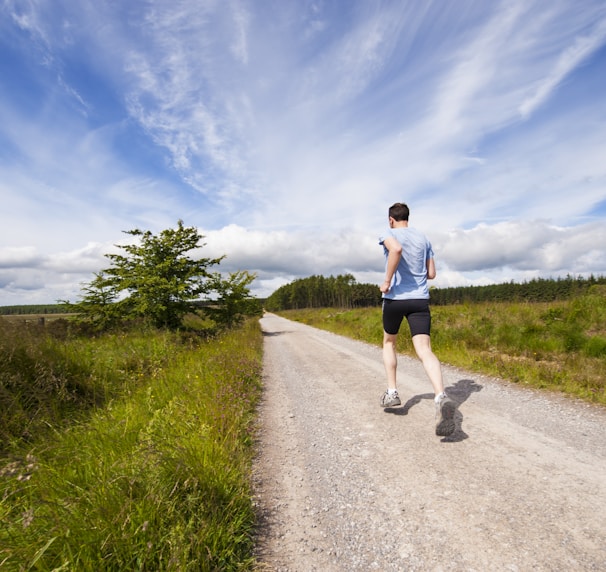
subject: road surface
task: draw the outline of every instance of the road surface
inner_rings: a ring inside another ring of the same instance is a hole
[[[257,457],[254,468],[255,498],[260,521],[256,539],[262,570],[302,572],[319,571],[549,571],[606,570],[606,410],[556,395],[529,390],[444,366],[445,391],[458,403],[456,432],[448,438],[435,437],[432,389],[418,361],[399,355],[398,384],[403,406],[383,411],[378,400],[386,385],[380,349],[266,313],[261,322],[264,333],[264,396],[260,410]]]

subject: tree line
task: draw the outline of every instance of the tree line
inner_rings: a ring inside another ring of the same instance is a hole
[[[68,312],[69,310],[64,304],[34,304],[32,305],[20,305],[0,306],[0,315],[16,315],[39,314],[60,314]]]
[[[606,284],[606,276],[575,277],[568,274],[565,278],[549,279],[538,278],[519,283],[513,282],[481,286],[468,286],[441,288],[434,288],[430,289],[431,303],[435,305],[449,305],[462,303],[485,302],[547,302],[570,299],[587,293],[592,286]]]
[[[336,276],[325,277],[320,275],[314,275],[310,277],[299,279],[280,287],[267,298],[264,305],[267,310],[272,311],[291,309],[330,307],[350,308],[370,306],[378,306],[381,302],[381,294],[377,285],[358,283],[352,274],[345,274]]]
[[[539,278],[519,283],[512,282],[481,286],[468,286],[441,288],[431,288],[430,297],[432,305],[447,305],[480,302],[546,302],[569,299],[584,294],[594,285],[606,285],[606,277],[601,276],[577,277],[568,275],[564,278],[548,279]],[[350,308],[381,305],[382,296],[377,285],[358,283],[350,273],[333,277],[313,276],[296,280],[279,288],[267,298],[264,305],[267,310],[274,311],[293,309],[329,307]]]

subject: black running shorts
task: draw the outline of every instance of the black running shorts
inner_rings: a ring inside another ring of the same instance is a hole
[[[422,334],[430,335],[431,322],[431,318],[429,306],[429,300],[425,299],[395,300],[385,298],[383,301],[382,314],[384,331],[389,334],[398,334],[402,322],[405,316],[409,325],[411,336]]]

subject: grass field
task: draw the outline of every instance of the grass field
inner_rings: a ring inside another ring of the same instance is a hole
[[[254,415],[260,391],[262,336],[256,320],[211,340],[187,334],[152,331],[116,333],[93,338],[74,337],[58,338],[46,335],[44,329],[0,320],[0,424],[2,452],[0,463],[0,567],[2,571],[40,570],[116,571],[121,570],[252,570],[252,531],[254,520],[250,483]]]

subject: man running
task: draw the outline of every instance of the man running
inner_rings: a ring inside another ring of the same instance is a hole
[[[456,406],[444,391],[440,362],[431,349],[430,334],[431,320],[427,279],[435,279],[436,271],[432,246],[424,234],[408,226],[409,208],[405,203],[396,203],[389,208],[389,230],[380,238],[379,243],[383,246],[386,260],[385,282],[380,286],[383,297],[382,317],[384,330],[383,351],[383,359],[387,376],[387,388],[380,401],[381,407],[393,407],[401,404],[397,389],[396,376],[397,365],[396,340],[402,321],[406,317],[410,330],[414,348],[432,384],[435,394],[436,418],[436,436],[450,436],[456,428],[454,419]]]

